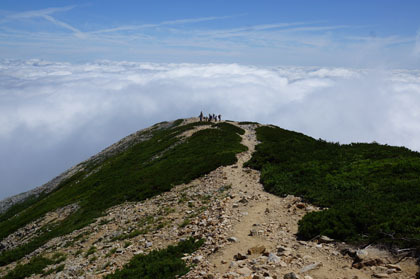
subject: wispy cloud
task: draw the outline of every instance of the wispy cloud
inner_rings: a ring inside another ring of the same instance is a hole
[[[22,19],[38,17],[42,17],[53,14],[59,12],[63,12],[71,10],[75,8],[75,6],[68,6],[64,7],[53,7],[44,9],[27,11],[23,12],[13,13],[8,12],[8,14],[3,18],[1,22],[9,20]]]
[[[64,22],[58,20],[51,16],[47,15],[46,15],[42,17],[49,21],[53,23],[54,24],[69,30],[74,32],[79,38],[85,38],[86,36],[85,34],[76,28]]]
[[[121,31],[128,31],[144,29],[149,28],[154,28],[164,26],[172,25],[196,23],[200,22],[211,21],[226,19],[236,17],[238,16],[222,16],[218,17],[214,16],[215,17],[205,17],[197,18],[181,19],[168,21],[164,21],[159,23],[153,24],[130,25],[128,25],[105,29],[89,32],[92,34],[109,33]]]
[[[114,59],[121,60],[130,59],[152,61],[223,62],[238,62],[254,64],[287,64],[368,66],[385,61],[392,67],[418,64],[415,59],[420,54],[419,39],[414,36],[403,36],[395,35],[370,37],[362,35],[358,32],[363,26],[329,24],[324,21],[300,22],[277,22],[249,25],[233,25],[232,18],[247,16],[243,14],[176,19],[153,23],[107,26],[103,26],[88,30],[80,27],[85,25],[61,20],[59,13],[70,12],[77,6],[67,6],[15,13],[7,12],[0,21],[0,58],[20,57],[41,57],[51,59],[95,59]],[[33,18],[40,19],[60,28],[49,29],[37,21],[26,21]],[[219,22],[229,21],[229,28],[223,28]],[[18,21],[22,24],[13,25],[13,21]],[[32,25],[25,29],[24,24]],[[47,49],[51,50],[46,52],[39,49]],[[206,24],[195,24],[206,21]]]
[[[51,15],[60,12],[64,12],[69,11],[75,8],[75,6],[67,6],[65,7],[59,7],[28,11],[24,12],[10,14],[5,17],[0,23],[3,23],[8,21],[17,20],[36,18],[41,18],[46,20],[58,26],[71,31],[79,38],[84,38],[85,36],[83,32],[67,23],[56,19]]]

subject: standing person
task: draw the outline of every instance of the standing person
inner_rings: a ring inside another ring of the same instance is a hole
[[[221,120],[221,114],[218,115],[219,123]]]
[[[213,121],[212,120],[212,116],[209,112],[209,122]]]
[[[203,119],[203,113],[202,110],[199,116],[200,120],[200,123]]]

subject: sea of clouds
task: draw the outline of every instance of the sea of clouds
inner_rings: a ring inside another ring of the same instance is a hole
[[[130,133],[161,121],[196,116],[201,112],[221,114],[224,119],[247,120],[273,124],[318,138],[344,143],[355,142],[376,142],[409,147],[420,151],[420,70],[395,70],[306,67],[262,67],[233,64],[165,64],[103,61],[81,64],[75,64],[37,60],[20,61],[12,60],[0,60],[0,170],[1,184],[0,199],[41,185],[71,166],[85,159]]]

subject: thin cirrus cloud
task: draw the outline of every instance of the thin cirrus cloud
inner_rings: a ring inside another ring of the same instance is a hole
[[[89,32],[90,34],[111,33],[122,31],[131,31],[152,28],[160,27],[170,25],[184,24],[186,23],[190,24],[191,23],[196,23],[201,22],[218,20],[232,18],[237,16],[221,16],[219,17],[205,17],[197,18],[181,19],[169,21],[165,21],[155,24],[130,25],[114,27],[114,28],[103,29]]]
[[[301,21],[259,23],[247,25],[237,25],[235,21],[238,17],[247,18],[246,14],[174,19],[151,23],[110,25],[95,23],[96,29],[86,30],[90,23],[71,22],[71,17],[66,20],[61,19],[62,13],[71,13],[80,8],[77,5],[14,13],[6,12],[0,20],[0,58],[31,58],[36,57],[50,60],[73,61],[90,61],[94,59],[128,60],[164,62],[184,62],[203,63],[216,62],[231,63],[236,62],[263,65],[318,65],[364,67],[371,67],[378,64],[393,67],[414,67],[418,64],[419,50],[417,36],[388,35],[372,37],[365,37],[367,26],[335,24],[329,24],[324,21],[301,22]],[[220,23],[228,23],[224,29]],[[207,23],[202,25],[196,25],[201,22]]]
[[[207,113],[221,113],[224,119],[247,120],[276,124],[281,127],[305,133],[311,136],[341,143],[374,141],[394,145],[401,145],[420,151],[420,113],[420,70],[375,70],[322,67],[262,67],[233,64],[148,63],[103,61],[79,64],[33,60],[3,60],[0,64],[0,156],[9,160],[1,160],[0,173],[2,180],[1,198],[30,189],[47,181],[67,168],[85,159],[128,134],[157,122],[198,115],[200,111]]]

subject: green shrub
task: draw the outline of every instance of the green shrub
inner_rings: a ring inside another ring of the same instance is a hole
[[[187,253],[188,254],[193,252],[203,244],[204,240],[196,240],[193,238],[188,239],[188,240],[181,242],[176,246],[169,246],[165,249],[161,250],[153,251],[146,255],[138,255],[133,257],[129,263],[120,270],[118,270],[113,274],[106,276],[105,279],[129,279],[133,278],[152,279],[167,279],[176,278],[185,274],[189,271],[189,268],[181,258]]]
[[[94,246],[91,246],[88,250],[85,255],[85,258],[89,257],[89,255],[94,254],[97,250],[98,249]]]
[[[57,253],[52,256],[51,260],[42,256],[37,256],[32,258],[28,263],[23,265],[19,264],[11,271],[5,276],[1,279],[22,279],[29,276],[38,274],[47,275],[56,272],[61,271],[64,267],[64,265],[61,265],[54,269],[44,272],[44,270],[47,266],[60,263],[66,259],[65,254]]]
[[[57,189],[50,194],[32,204],[30,210],[23,211],[19,214],[0,223],[0,240],[28,223],[41,217],[46,213],[69,204],[77,202],[80,206],[78,210],[52,228],[30,242],[0,254],[0,266],[6,265],[19,259],[43,245],[52,238],[70,233],[89,224],[102,215],[105,210],[115,205],[128,201],[140,201],[169,190],[175,185],[186,183],[207,173],[223,165],[229,165],[236,162],[236,153],[244,151],[246,147],[240,144],[241,140],[238,134],[244,134],[243,130],[235,126],[225,123],[214,124],[215,129],[207,129],[199,131],[188,138],[182,141],[176,136],[183,132],[193,128],[198,125],[208,125],[208,123],[194,123],[182,126],[174,126],[170,128],[153,130],[153,138],[139,143],[97,165],[89,165],[86,170],[81,171],[59,185]],[[96,168],[100,170],[89,175],[90,171]]]
[[[299,133],[271,127],[259,127],[257,131],[257,139],[263,143],[257,146],[252,158],[246,165],[261,170],[261,181],[267,191],[280,196],[291,194],[303,197],[307,201],[329,209],[308,214],[299,222],[298,236],[303,239],[310,239],[318,235],[326,235],[340,240],[369,242],[373,241],[404,246],[419,245],[420,238],[420,154],[401,147],[393,147],[385,145],[358,143],[343,145],[314,139]]]

